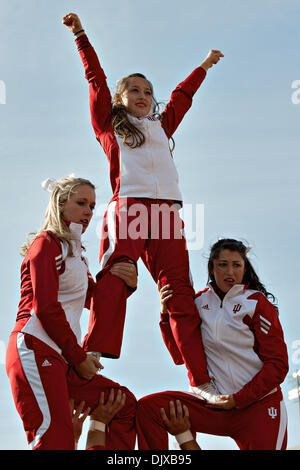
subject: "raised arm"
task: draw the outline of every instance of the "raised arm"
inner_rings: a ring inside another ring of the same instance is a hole
[[[91,45],[83,28],[81,21],[75,13],[71,13],[65,16],[64,16],[62,21],[73,34],[75,35],[77,47],[85,70],[85,77],[89,83],[89,100],[92,125],[97,139],[104,148],[105,144],[105,137],[107,133],[112,131],[111,116],[111,110],[112,104],[111,95],[106,80],[105,74],[101,66],[96,53],[94,49]]]
[[[86,34],[85,33],[80,20],[78,16],[74,13],[70,13],[66,15],[62,18],[62,23],[66,25],[70,32],[71,32],[78,37],[84,34]]]
[[[175,131],[192,104],[193,97],[205,78],[207,72],[213,65],[218,63],[221,57],[224,57],[221,51],[215,50],[211,50],[204,61],[182,82],[178,85],[172,93],[170,100],[165,109],[161,115],[162,119],[162,125],[168,137],[171,137]]]

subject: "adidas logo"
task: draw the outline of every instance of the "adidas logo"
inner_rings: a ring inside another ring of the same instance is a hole
[[[209,307],[207,303],[206,305],[202,306],[203,309],[209,310]]]
[[[52,366],[52,365],[46,358],[42,364],[42,367]]]

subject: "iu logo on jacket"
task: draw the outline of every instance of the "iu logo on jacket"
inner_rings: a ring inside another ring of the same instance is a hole
[[[239,304],[235,304],[233,308],[233,313],[238,313],[241,309],[242,306]]]
[[[277,409],[273,407],[269,407],[271,408],[268,408],[268,412],[269,416],[273,419],[275,419],[277,415]]]

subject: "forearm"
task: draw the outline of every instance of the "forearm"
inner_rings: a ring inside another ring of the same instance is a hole
[[[282,383],[287,372],[287,369],[282,362],[281,364],[276,363],[272,364],[270,363],[263,366],[259,373],[255,375],[251,381],[246,384],[241,390],[233,395],[237,408],[241,409],[246,407],[259,400],[268,394]]]
[[[80,53],[85,69],[87,69],[87,64],[84,59],[85,59],[85,55],[81,51],[86,48],[88,48],[90,55],[91,53],[94,55],[94,59],[98,62],[97,56],[96,56],[95,52],[90,44],[80,20],[76,14],[70,13],[63,17],[62,21],[73,35],[75,39],[79,53]]]
[[[206,76],[206,72],[203,68],[199,66],[183,81],[179,83],[173,92],[172,92],[170,100],[165,109],[161,114],[162,124],[168,136],[172,136],[181,122],[183,118],[192,105],[194,95],[201,85]]]
[[[256,310],[249,325],[253,332],[255,340],[257,356],[262,360],[262,367],[254,376],[241,390],[234,395],[235,400],[238,408],[242,408],[260,399],[269,393],[283,382],[289,369],[287,348],[284,339],[282,328],[279,320],[277,311],[273,305],[261,294],[252,296],[254,300],[258,300]]]
[[[106,440],[105,432],[100,431],[96,430],[89,430],[88,432],[86,444],[86,450],[88,450],[97,446],[105,446]]]
[[[80,363],[86,358],[86,354],[77,341],[77,339],[66,317],[65,312],[59,301],[47,301],[46,299],[52,295],[50,291],[51,286],[49,282],[49,290],[43,290],[35,289],[35,296],[33,306],[35,313],[43,328],[48,335],[61,350],[62,354],[70,365],[74,366]]]
[[[196,440],[192,440],[192,441],[187,442],[181,445],[180,448],[183,450],[201,450],[200,446],[197,444]]]
[[[59,279],[59,275],[56,263],[56,259],[61,253],[50,234],[47,239],[46,235],[35,240],[30,253],[30,272],[33,295],[33,309],[37,318],[48,335],[57,345],[62,351],[63,356],[72,365],[79,363],[85,359],[86,355],[82,348],[78,345],[76,337],[67,320],[64,309],[58,299]]]
[[[82,36],[85,35],[86,35],[86,34],[85,30],[82,29],[78,31],[79,32],[74,33],[74,35],[76,38],[77,39]]]
[[[101,141],[101,136],[111,130],[112,122],[111,116],[112,102],[110,91],[106,82],[106,76],[101,66],[97,55],[94,49],[91,45],[86,35],[83,32],[76,40],[77,48],[85,70],[85,77],[89,83],[89,98],[91,121],[97,140]]]
[[[201,68],[207,72],[210,67],[211,69],[211,64],[208,60],[204,60],[200,65]]]
[[[71,366],[76,366],[85,360],[87,356],[86,353],[81,346],[77,343],[77,339],[68,322],[66,321],[53,321],[53,318],[49,317],[49,322],[43,322],[42,324],[45,330],[51,339],[58,345],[62,352],[62,355]]]
[[[86,79],[90,82],[96,79],[99,85],[106,81],[106,77],[102,68],[99,61],[98,57],[85,32],[82,32],[76,37],[75,42],[84,67]]]
[[[164,342],[173,360],[176,365],[184,364],[181,353],[177,345],[172,332],[169,321],[169,315],[168,313],[164,314],[161,313],[161,320],[159,324]]]
[[[191,99],[201,85],[206,76],[206,70],[200,65],[191,72],[188,76],[183,82],[179,83],[176,89],[181,89],[183,90],[190,95]]]

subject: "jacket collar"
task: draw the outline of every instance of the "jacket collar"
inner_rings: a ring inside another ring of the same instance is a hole
[[[139,118],[132,115],[128,113],[127,114],[128,119],[133,123],[137,123],[142,122],[148,120],[154,121],[158,120],[158,119],[155,114],[151,111],[150,110],[149,114],[143,117]]]
[[[216,296],[221,300],[224,300],[235,296],[241,294],[247,287],[246,285],[242,284],[236,284],[226,293],[224,293],[223,299],[221,299],[221,296],[220,296],[216,287],[216,284],[212,282],[211,281],[208,285],[209,290]]]
[[[74,257],[75,256],[81,256],[81,254],[84,248],[83,248],[81,240],[82,231],[83,227],[82,224],[80,224],[73,222],[65,221],[67,226],[68,226],[71,234],[71,240],[73,252]]]
[[[82,230],[83,228],[82,224],[78,224],[78,223],[71,222],[69,225],[69,229],[71,233],[72,236],[71,239],[77,240],[81,241]]]
[[[83,228],[82,224],[77,223],[64,220],[65,223],[69,229],[71,234],[71,239],[74,240],[79,240],[81,241],[82,230]]]

